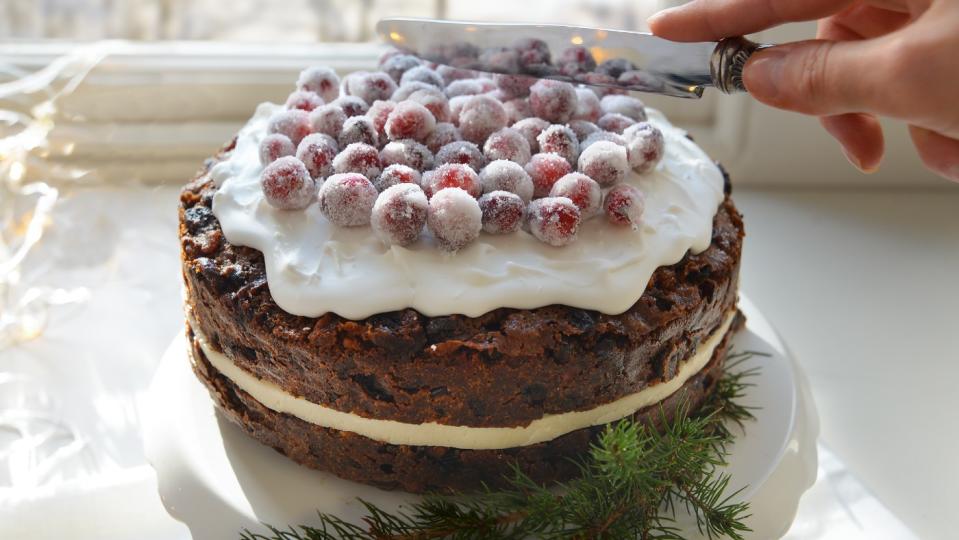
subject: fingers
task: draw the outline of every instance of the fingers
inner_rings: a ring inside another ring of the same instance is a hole
[[[823,117],[819,119],[823,126],[840,144],[844,154],[851,163],[863,172],[870,173],[878,169],[884,153],[884,138],[882,129],[876,116],[868,114],[850,113],[841,115]]]
[[[959,182],[959,140],[949,138],[921,127],[910,125],[909,129],[912,140],[924,164],[932,171],[950,180]]]
[[[858,40],[872,38],[888,34],[902,28],[910,22],[911,18],[909,14],[859,3],[850,6],[841,12],[820,21],[817,38],[838,41]]]
[[[855,0],[696,0],[687,4],[662,11],[654,15],[647,21],[652,32],[664,38],[679,41],[713,41],[725,37],[742,35],[757,32],[783,23],[819,19],[839,12]]]

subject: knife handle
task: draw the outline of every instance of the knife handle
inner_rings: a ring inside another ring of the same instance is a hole
[[[746,92],[742,77],[743,67],[755,51],[772,46],[767,44],[759,44],[742,37],[731,37],[720,40],[713,52],[710,61],[710,71],[714,86],[724,93],[729,94],[740,92]]]

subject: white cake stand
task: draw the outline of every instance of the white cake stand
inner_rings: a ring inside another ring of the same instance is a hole
[[[388,509],[416,500],[416,495],[384,491],[303,467],[249,437],[237,427],[217,413],[205,387],[196,379],[190,368],[184,336],[179,336],[170,345],[153,380],[144,409],[144,434],[147,457],[157,471],[160,496],[169,514],[187,525],[196,539],[237,538],[244,528],[264,533],[263,522],[283,527],[289,524],[317,524],[317,510],[357,521],[364,513],[357,496]],[[762,367],[742,403],[758,407],[755,421],[746,424],[746,434],[739,437],[733,446],[726,470],[732,477],[730,490],[743,489],[737,498],[750,501],[752,516],[747,522],[754,531],[749,538],[777,538],[784,534],[793,520],[801,494],[814,483],[817,469],[816,440],[819,424],[805,379],[796,363],[765,317],[745,298],[739,305],[748,318],[747,330],[738,334],[733,343],[733,351],[755,350],[771,353],[770,357],[755,357],[741,367]],[[678,516],[689,538],[700,537],[687,516]]]

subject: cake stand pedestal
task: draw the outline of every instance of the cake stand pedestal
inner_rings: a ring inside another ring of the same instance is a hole
[[[145,406],[144,433],[147,458],[156,469],[161,499],[169,514],[187,525],[195,539],[238,538],[243,528],[264,533],[263,522],[283,528],[290,524],[317,524],[316,511],[335,514],[356,522],[365,512],[357,496],[389,510],[418,499],[414,494],[386,491],[340,479],[336,476],[302,467],[252,439],[217,412],[204,386],[194,377],[187,357],[185,339],[181,334],[169,347],[152,382]],[[739,368],[761,367],[742,403],[757,407],[755,421],[746,424],[746,432],[733,443],[726,470],[731,476],[730,491],[745,487],[736,498],[750,501],[752,517],[746,522],[754,531],[747,537],[759,539],[778,538],[784,534],[794,518],[800,497],[815,481],[817,468],[816,442],[818,422],[808,386],[796,361],[758,309],[744,297],[739,304],[748,318],[747,328],[733,339],[733,351],[766,351],[770,357],[753,357]],[[677,516],[688,538],[700,538],[688,516]]]

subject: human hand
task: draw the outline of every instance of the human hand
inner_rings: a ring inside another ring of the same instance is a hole
[[[665,38],[680,41],[706,41],[756,32],[784,23],[818,19],[817,39],[781,45],[756,52],[744,67],[744,85],[756,99],[771,106],[817,116],[827,131],[838,140],[851,163],[867,173],[878,169],[884,150],[883,134],[877,116],[895,117],[908,123],[912,140],[924,164],[935,173],[959,182],[959,0],[695,0],[685,5],[659,12],[648,20],[652,32]]]

